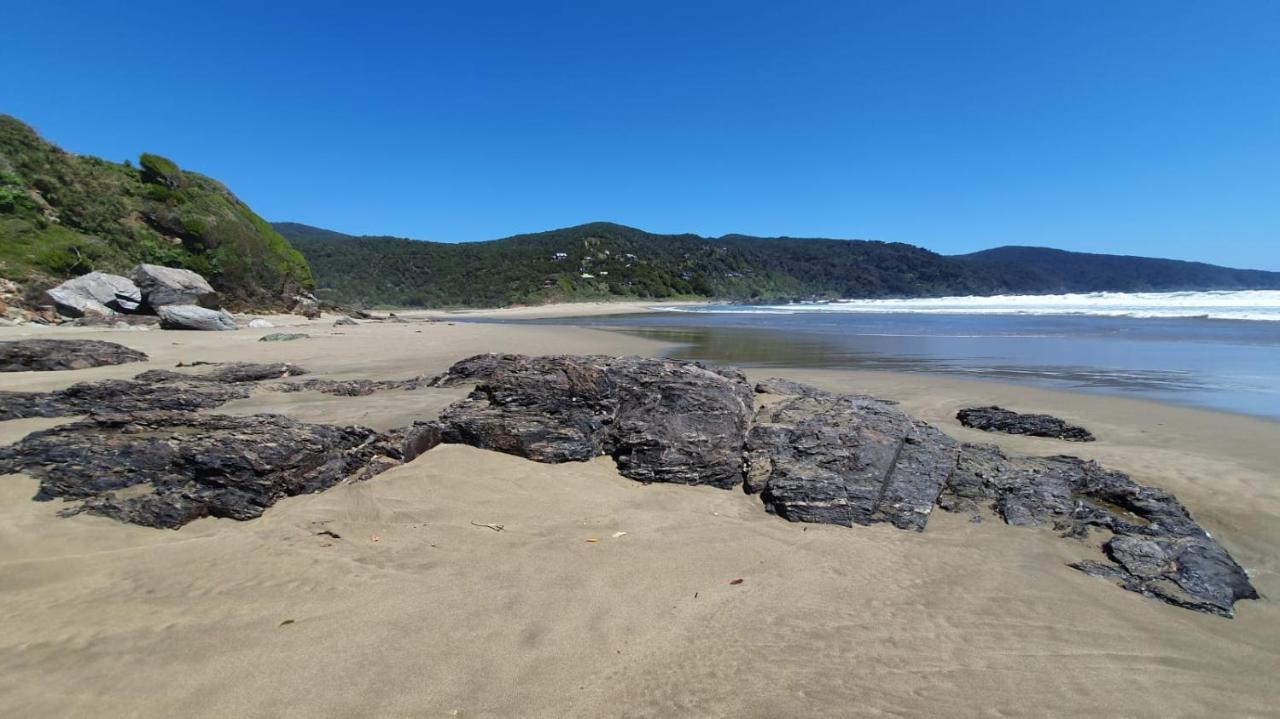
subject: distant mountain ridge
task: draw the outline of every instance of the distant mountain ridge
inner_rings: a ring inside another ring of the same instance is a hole
[[[297,223],[280,222],[273,225],[310,263],[320,296],[335,302],[369,305],[438,307],[457,306],[483,307],[616,298],[714,298],[737,301],[1060,293],[1067,292],[1280,289],[1280,272],[1242,270],[1174,260],[1081,253],[1035,247],[1002,247],[966,255],[946,256],[903,243],[813,238],[761,238],[738,235],[709,238],[691,234],[662,235],[611,223],[600,222],[483,242],[441,243],[390,237],[353,236]]]

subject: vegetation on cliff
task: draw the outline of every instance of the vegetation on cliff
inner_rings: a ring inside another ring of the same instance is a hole
[[[30,296],[62,280],[94,270],[123,273],[139,262],[191,269],[205,276],[232,307],[287,307],[294,295],[313,286],[307,261],[280,234],[216,180],[181,168],[168,158],[143,153],[137,167],[66,152],[40,138],[33,129],[13,117],[0,115],[0,277],[21,282]]]
[[[438,307],[453,306],[493,306],[617,298],[664,299],[688,297],[745,301],[1103,291],[1280,288],[1280,273],[1235,270],[1194,263],[1064,252],[1037,248],[1008,248],[958,257],[944,256],[906,244],[851,240],[660,235],[609,223],[596,223],[486,242],[448,244],[387,237],[356,237],[291,222],[274,225],[306,256],[316,275],[318,295],[334,302],[370,305]]]

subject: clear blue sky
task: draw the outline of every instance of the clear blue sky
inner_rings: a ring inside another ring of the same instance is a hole
[[[430,3],[170,2],[11,2],[2,11],[0,106],[69,151],[121,160],[151,150],[224,181],[262,215],[346,231],[450,241],[483,239],[607,219],[655,231],[862,238],[909,242],[950,254],[1010,243],[1173,257],[1280,270],[1280,1],[1158,1],[736,2]]]

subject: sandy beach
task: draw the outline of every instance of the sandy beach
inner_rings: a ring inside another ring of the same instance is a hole
[[[254,521],[201,519],[177,531],[142,528],[92,516],[57,517],[60,502],[33,503],[37,481],[22,475],[0,476],[0,715],[13,716],[777,717],[782,716],[1275,716],[1280,706],[1280,609],[1280,423],[1136,401],[933,376],[875,372],[769,370],[768,374],[884,397],[962,440],[993,442],[1015,453],[1083,455],[1174,493],[1249,572],[1262,600],[1240,602],[1233,620],[1181,610],[1120,589],[1065,566],[1096,551],[1048,530],[1026,529],[935,511],[926,531],[793,524],[765,513],[758,498],[713,488],[639,484],[618,476],[609,458],[552,466],[450,444],[372,479],[282,501]],[[0,374],[2,390],[45,390],[194,361],[291,361],[322,378],[400,379],[437,373],[478,352],[659,354],[665,345],[620,333],[571,327],[423,322],[332,327],[332,321],[277,317],[277,327],[227,333],[15,328],[0,340],[35,336],[106,339],[148,352],[151,362],[66,372]],[[230,413],[276,412],[309,422],[357,423],[383,429],[434,416],[467,389],[394,390],[356,398],[261,392],[216,411]],[[954,411],[977,403],[1049,412],[1091,428],[1100,440],[1086,445],[982,433],[959,426]],[[0,421],[3,444],[69,419]],[[260,344],[259,336],[284,330],[309,332],[308,340]],[[557,308],[522,308],[501,315],[522,318],[563,316]],[[627,311],[623,304],[603,304],[572,313]]]

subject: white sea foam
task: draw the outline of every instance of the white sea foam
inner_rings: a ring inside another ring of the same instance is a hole
[[[1010,295],[983,297],[969,296],[935,298],[844,300],[820,303],[802,303],[782,305],[731,305],[654,307],[664,311],[765,314],[784,314],[805,312],[866,313],[978,314],[989,315],[1072,315],[1153,318],[1198,318],[1267,321],[1280,321],[1280,291],[1270,290],[1240,291],[1134,293],[1105,292],[1052,295]]]

